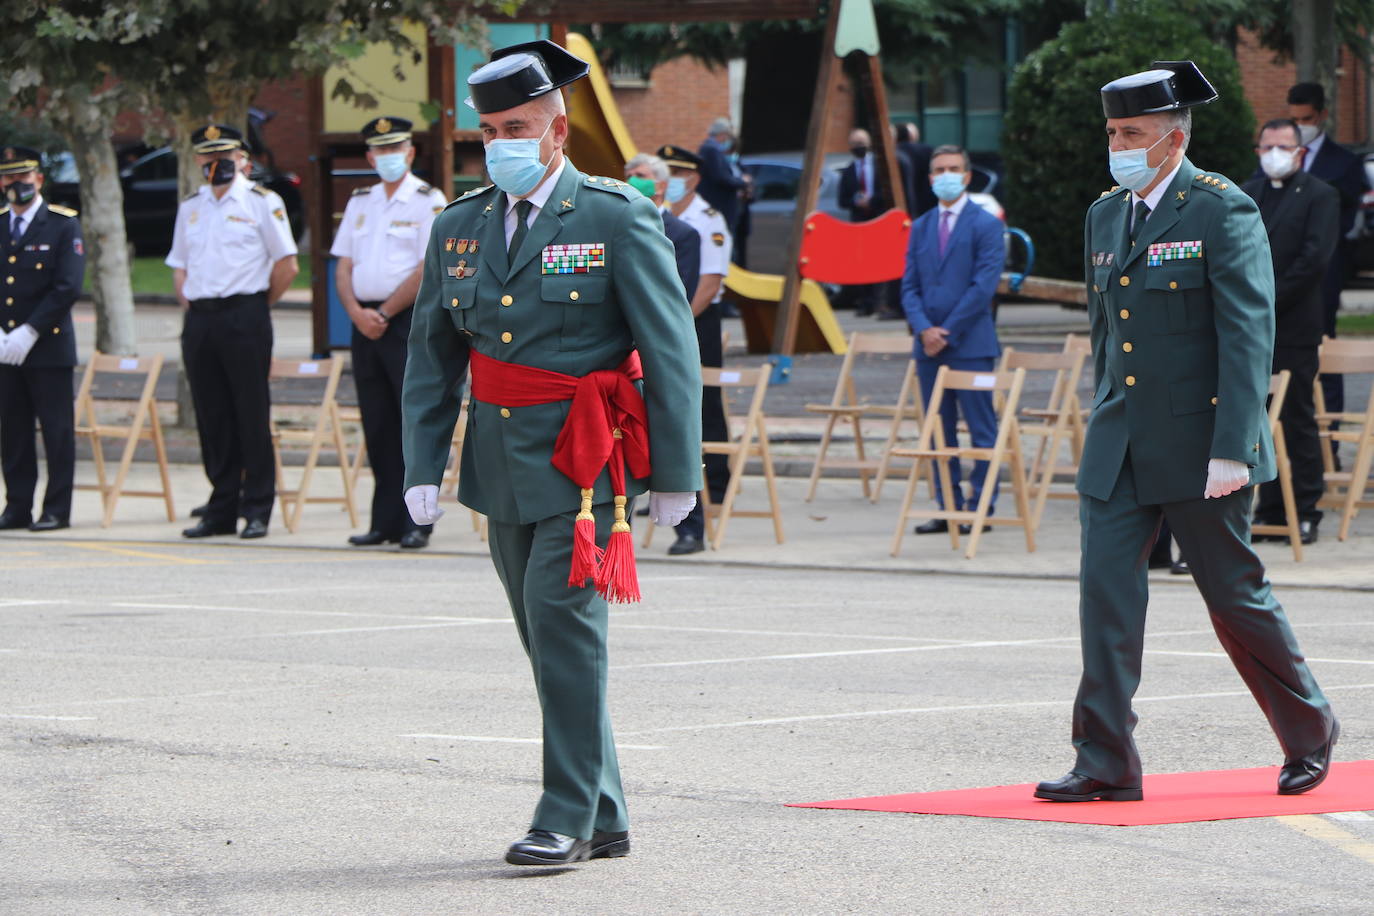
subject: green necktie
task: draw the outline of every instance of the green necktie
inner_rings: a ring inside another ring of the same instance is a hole
[[[1136,204],[1134,221],[1130,235],[1131,242],[1134,243],[1138,238],[1151,211],[1150,208],[1143,199]]]
[[[512,265],[529,231],[528,218],[533,205],[529,200],[519,200],[516,205],[517,223],[508,247],[508,263]]]

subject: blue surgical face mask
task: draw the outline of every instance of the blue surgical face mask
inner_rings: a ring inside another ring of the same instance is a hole
[[[686,180],[679,176],[669,178],[667,184],[665,195],[668,202],[675,203],[679,201],[687,194]]]
[[[947,203],[955,201],[964,193],[965,188],[964,179],[966,175],[962,172],[941,172],[931,182],[932,191],[940,200]]]
[[[495,184],[509,195],[521,198],[536,188],[547,170],[548,165],[540,160],[540,147],[553,122],[552,118],[544,132],[537,139],[494,139],[487,142],[485,153],[487,172]]]
[[[399,153],[375,154],[375,167],[378,174],[384,182],[391,183],[399,180],[407,173],[408,167],[404,151]]]
[[[1114,179],[1121,187],[1134,191],[1138,191],[1146,187],[1154,180],[1161,166],[1148,166],[1148,153],[1168,138],[1173,131],[1168,131],[1148,148],[1113,151],[1109,151],[1109,168]]]

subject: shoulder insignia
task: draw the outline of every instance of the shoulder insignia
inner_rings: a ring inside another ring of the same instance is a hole
[[[9,204],[5,204],[2,206],[0,206],[0,216],[8,213],[10,209]]]
[[[1197,173],[1194,178],[1195,185],[1212,191],[1218,194],[1229,190],[1233,187],[1225,177],[1217,174],[1207,173]]]
[[[487,185],[467,192],[445,205],[444,209],[450,208],[462,202],[474,199],[494,189],[496,185]]]
[[[1114,186],[1100,194],[1098,199],[1094,203],[1105,199],[1113,195],[1122,190],[1120,186]]]
[[[638,192],[622,181],[606,177],[596,176],[588,176],[585,182],[586,185],[600,190],[619,194],[626,199],[633,199],[633,196],[641,196]]]
[[[75,217],[79,215],[76,210],[49,202],[48,207],[48,211],[67,217]]]
[[[706,215],[713,216],[717,215],[718,211],[713,208],[708,206],[705,210]]]
[[[260,184],[255,183],[251,187],[252,192],[265,197],[272,193],[266,188]]]
[[[429,194],[433,189],[431,185],[426,184],[422,184],[417,190],[418,193],[423,194]]]
[[[355,188],[352,192],[350,196],[353,197],[363,196],[369,194],[371,190],[371,186],[365,186],[363,187]]]
[[[188,202],[196,198],[199,194],[199,190],[197,190],[188,195],[183,198],[183,202]]]

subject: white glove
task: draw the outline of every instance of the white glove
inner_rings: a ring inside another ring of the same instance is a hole
[[[1250,473],[1247,465],[1234,460],[1213,458],[1209,460],[1207,481],[1203,498],[1220,498],[1240,489],[1249,483]]]
[[[446,512],[438,506],[439,494],[439,487],[435,485],[417,485],[406,490],[404,494],[404,500],[412,520],[418,525],[432,525]]]
[[[8,341],[9,336],[8,332],[0,329],[0,364],[5,364],[7,359]]]
[[[0,362],[10,365],[18,366],[22,364],[39,337],[38,333],[31,326],[24,324],[10,332],[5,342],[3,353],[0,357]]]
[[[695,506],[697,501],[695,492],[672,492],[668,493],[652,492],[649,495],[649,514],[654,524],[666,527],[675,526],[684,520]]]

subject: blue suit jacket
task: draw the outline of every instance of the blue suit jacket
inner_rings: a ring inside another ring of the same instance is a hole
[[[949,345],[939,358],[971,358],[996,357],[1000,352],[990,306],[1001,277],[1005,259],[1004,230],[1001,221],[970,200],[957,218],[943,258],[939,255],[938,232],[939,206],[916,219],[911,231],[901,291],[902,304],[909,323],[916,335],[933,326],[947,329]],[[928,359],[918,342],[915,351],[918,360]]]

